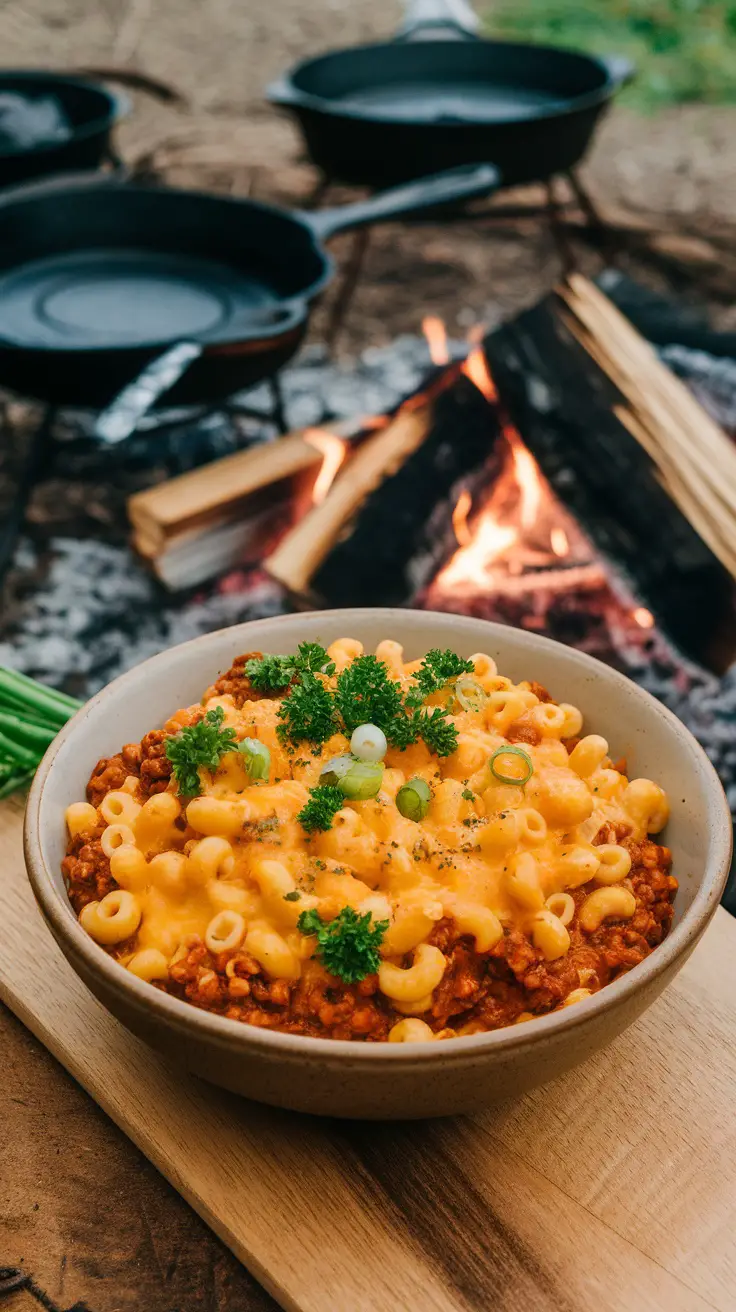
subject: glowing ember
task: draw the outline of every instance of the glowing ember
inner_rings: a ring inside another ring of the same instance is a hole
[[[452,522],[455,536],[459,546],[468,546],[473,538],[468,524],[468,516],[472,503],[472,497],[465,488],[460,494],[452,515]]]
[[[490,401],[495,401],[498,394],[493,380],[490,374],[483,349],[479,346],[470,352],[463,364],[461,371],[481,392]]]
[[[313,487],[312,496],[315,505],[319,505],[325,499],[344,460],[346,452],[346,446],[339,438],[332,434],[317,428],[311,428],[304,431],[304,440],[322,454],[323,458],[321,466]]]
[[[563,528],[556,527],[551,530],[550,539],[551,547],[556,556],[563,559],[569,552],[569,544],[567,536]]]
[[[654,617],[650,611],[644,607],[639,607],[633,610],[633,618],[639,626],[645,629],[650,629],[654,627]]]
[[[422,322],[422,330],[427,340],[430,357],[433,363],[440,366],[450,363],[450,357],[447,342],[447,334],[444,324],[441,319],[435,316],[426,316]]]

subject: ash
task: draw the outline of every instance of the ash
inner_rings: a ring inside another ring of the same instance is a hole
[[[686,383],[705,410],[732,436],[736,436],[736,360],[729,357],[715,357],[702,350],[695,350],[675,344],[662,348],[659,353],[663,362]]]
[[[266,386],[237,399],[229,414],[166,416],[166,423],[140,434],[115,451],[101,451],[89,437],[89,421],[76,414],[57,420],[52,458],[33,490],[22,534],[6,577],[0,614],[0,662],[84,699],[122,672],[163,649],[221,627],[287,612],[291,607],[279,588],[258,568],[237,570],[210,586],[174,595],[165,590],[127,546],[126,498],[133,492],[255,442],[271,441],[275,435]],[[388,411],[421,386],[430,369],[425,341],[403,336],[390,347],[370,350],[350,364],[334,364],[319,350],[309,349],[280,378],[290,428]],[[687,661],[662,635],[654,635],[651,644],[621,644],[617,660],[638,683],[667,705],[695,733],[719,772],[736,815],[736,667],[720,679]],[[671,361],[686,376],[696,374],[699,387],[707,387],[708,363],[680,357]],[[0,467],[0,502],[15,492]],[[467,348],[451,342],[451,356],[459,359]],[[569,640],[583,648],[586,638],[570,634]]]
[[[239,571],[195,591],[171,595],[127,546],[128,526],[125,503],[131,493],[255,443],[275,438],[269,387],[262,385],[234,399],[230,413],[168,415],[118,448],[103,450],[89,438],[89,416],[68,413],[56,420],[52,463],[35,486],[26,517],[26,530],[19,541],[5,582],[0,613],[0,662],[84,699],[127,669],[163,649],[220,627],[286,612],[290,609],[280,589],[258,570]],[[421,386],[431,367],[425,340],[405,335],[388,347],[366,350],[356,362],[334,363],[322,349],[309,348],[280,376],[289,428],[388,412]],[[0,504],[14,494],[0,466]],[[462,343],[450,344],[458,359],[466,352]]]

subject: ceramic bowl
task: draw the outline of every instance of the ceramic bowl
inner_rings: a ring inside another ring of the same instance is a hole
[[[259,1101],[317,1114],[380,1119],[415,1118],[466,1112],[521,1093],[556,1077],[612,1041],[650,1005],[687,960],[718,905],[729,868],[732,828],[725,797],[713,767],[692,736],[672,714],[622,675],[587,656],[540,637],[479,620],[432,613],[383,608],[330,611],[262,620],[209,634],[155,656],[117,679],[82,708],[57,737],[40,766],[30,793],[25,822],[25,856],[36,899],[64,955],[95,995],[122,1023],[164,1055],[211,1082]],[[590,730],[609,738],[614,756],[624,755],[634,776],[649,776],[665,787],[671,802],[671,817],[664,838],[674,853],[674,870],[680,882],[674,927],[668,938],[643,963],[595,995],[567,1009],[507,1029],[439,1043],[377,1044],[309,1038],[259,1029],[212,1015],[155,989],[122,969],[81,930],[67,898],[60,868],[65,849],[64,807],[81,797],[95,761],[160,724],[176,709],[192,703],[238,653],[250,650],[292,652],[301,640],[329,642],[340,636],[355,636],[370,650],[386,636],[402,642],[409,660],[434,647],[451,647],[461,655],[487,651],[513,680],[534,679],[548,687],[556,698],[579,705]]]

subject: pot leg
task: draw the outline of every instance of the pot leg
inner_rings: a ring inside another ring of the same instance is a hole
[[[334,349],[335,343],[345,318],[361,275],[370,239],[370,231],[367,227],[356,230],[353,237],[351,252],[335,295],[329,309],[326,333],[326,342],[330,352]]]
[[[589,193],[576,171],[572,169],[567,172],[566,176],[570,186],[589,227],[602,233],[607,230],[608,226]]]
[[[286,414],[285,399],[280,377],[278,373],[269,380],[273,403],[272,416],[278,435],[282,436],[288,432],[288,424]]]
[[[316,209],[323,203],[332,185],[332,181],[328,175],[320,172],[316,182],[306,200],[304,207],[309,210]]]
[[[57,411],[52,405],[44,408],[42,416],[30,440],[17,476],[13,501],[0,528],[0,582],[11,563],[18,540],[26,524],[26,513],[36,483],[48,476],[53,452],[53,430]],[[2,435],[8,438],[11,452],[13,448],[12,425],[4,411],[0,420]]]
[[[575,271],[577,266],[577,262],[564,215],[564,203],[559,200],[557,185],[558,180],[556,176],[551,176],[546,184],[546,209],[550,225],[551,232],[561,260],[563,277]]]

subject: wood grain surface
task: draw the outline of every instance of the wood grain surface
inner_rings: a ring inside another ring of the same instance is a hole
[[[276,1312],[276,1303],[155,1169],[19,1021],[0,1004],[0,1048],[3,1070],[0,1088],[0,1266],[21,1267],[60,1309],[81,1303],[91,1312]],[[38,1304],[27,1291],[0,1300],[1,1312],[38,1312]]]
[[[518,1103],[464,1119],[394,1125],[324,1122],[256,1106],[201,1084],[166,1065],[104,1012],[62,959],[36,910],[24,875],[20,843],[21,805],[16,800],[0,806],[0,995],[224,1240],[281,1306],[295,1312],[585,1312],[592,1306],[601,1312],[731,1312],[736,1304],[736,1098],[736,924],[721,910],[691,961],[659,1002],[605,1053]],[[104,1152],[96,1161],[100,1175],[107,1169]]]

